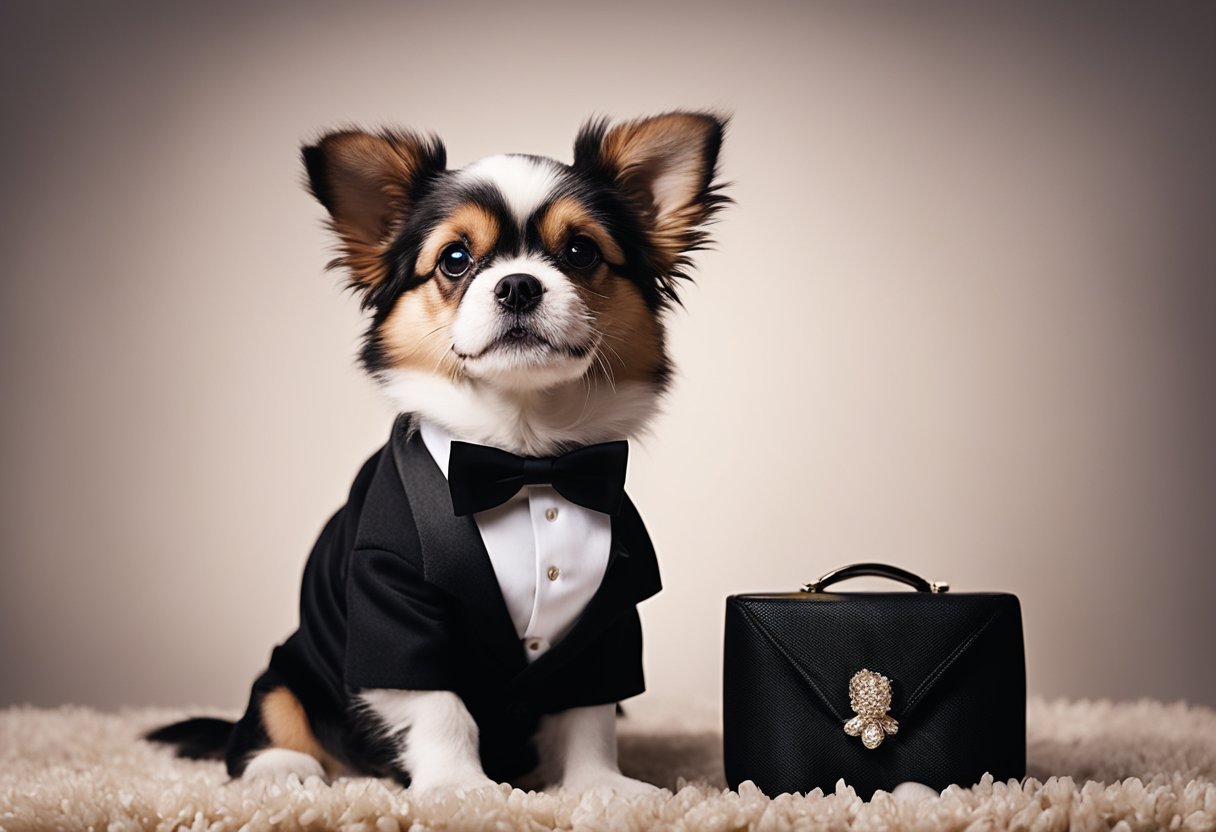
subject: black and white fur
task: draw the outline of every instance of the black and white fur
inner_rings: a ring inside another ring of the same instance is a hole
[[[397,406],[440,425],[457,438],[526,455],[547,455],[590,443],[640,435],[654,416],[671,377],[662,320],[689,265],[688,254],[708,242],[705,227],[725,200],[714,177],[725,120],[707,113],[672,113],[616,125],[597,120],[583,128],[576,141],[573,165],[528,155],[495,156],[449,171],[441,142],[406,132],[345,130],[328,134],[303,151],[310,189],[329,213],[342,252],[334,264],[345,269],[370,316],[360,360]],[[490,787],[478,755],[478,727],[459,697],[450,691],[352,690],[351,708],[367,716],[365,732],[312,738],[343,763],[324,766],[316,754],[276,745],[270,725],[262,747],[228,749],[229,769],[246,778],[267,781],[345,773],[401,775],[418,793]],[[537,740],[545,780],[570,789],[602,788],[628,795],[653,788],[623,776],[617,767],[614,705],[571,709],[543,718]],[[175,744],[189,756],[215,755],[227,722],[198,720],[155,731],[150,738]]]

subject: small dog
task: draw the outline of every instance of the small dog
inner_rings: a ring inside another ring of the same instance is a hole
[[[299,630],[274,650],[240,722],[196,718],[155,730],[147,738],[175,745],[183,757],[225,757],[230,775],[258,780],[350,774],[392,777],[420,792],[472,789],[508,780],[632,794],[654,788],[619,773],[614,721],[618,702],[643,690],[638,602],[660,590],[654,554],[640,518],[622,493],[624,440],[641,434],[654,414],[673,374],[662,323],[695,251],[708,243],[706,227],[727,199],[715,177],[725,120],[708,113],[676,112],[624,123],[590,122],[576,137],[573,165],[530,155],[498,155],[449,171],[441,141],[407,132],[333,131],[302,151],[310,190],[328,212],[341,249],[332,266],[345,268],[370,317],[360,360],[401,412],[389,440],[361,469],[344,506],[327,523],[304,569]],[[516,465],[518,479],[487,502],[460,489],[502,484],[484,465]],[[561,470],[576,463],[612,473],[603,483],[580,468],[563,486]]]

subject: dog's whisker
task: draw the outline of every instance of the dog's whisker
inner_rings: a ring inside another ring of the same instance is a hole
[[[597,348],[594,354],[594,358],[599,367],[603,370],[605,378],[615,395],[618,392],[616,386],[614,376],[610,367],[607,361],[599,349]]]
[[[610,344],[606,338],[601,345],[609,350],[616,358],[619,365],[622,369],[626,369],[626,363],[617,351]]]

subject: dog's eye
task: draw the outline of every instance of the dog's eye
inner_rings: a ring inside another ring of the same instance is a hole
[[[566,261],[574,268],[580,270],[588,269],[597,263],[600,257],[600,253],[594,242],[586,236],[579,235],[574,237],[567,245],[564,254]]]
[[[472,257],[463,243],[453,243],[444,249],[439,260],[439,268],[448,278],[458,279],[465,275],[471,267]]]

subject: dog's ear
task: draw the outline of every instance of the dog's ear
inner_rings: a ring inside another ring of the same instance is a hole
[[[305,146],[302,153],[310,191],[331,215],[331,227],[339,239],[342,255],[329,265],[347,267],[353,284],[365,289],[373,288],[386,279],[387,271],[384,255],[390,242],[407,218],[410,207],[428,183],[446,168],[446,152],[442,143],[435,137],[422,137],[405,131],[382,131],[374,134],[356,130],[344,130],[326,134],[316,144]]]
[[[694,112],[674,112],[611,126],[602,120],[585,124],[575,142],[574,167],[615,184],[642,212],[651,239],[672,269],[685,264],[684,253],[702,247],[709,239],[702,228],[728,199],[720,193],[721,185],[715,182],[718,156],[727,120],[714,114]]]

